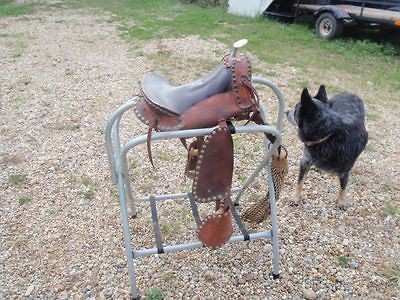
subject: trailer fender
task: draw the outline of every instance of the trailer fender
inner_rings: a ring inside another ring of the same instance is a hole
[[[314,16],[317,17],[323,13],[328,12],[332,14],[338,19],[350,19],[351,17],[346,11],[336,6],[332,5],[328,5],[321,7],[319,10],[314,13]]]

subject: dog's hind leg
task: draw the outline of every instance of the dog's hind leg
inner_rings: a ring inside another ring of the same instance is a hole
[[[346,208],[346,188],[348,181],[349,176],[349,172],[347,172],[339,175],[340,185],[340,189],[338,197],[338,205],[339,209],[345,210]]]
[[[300,161],[300,167],[297,184],[296,189],[295,198],[293,202],[294,205],[298,205],[302,200],[303,183],[309,171],[312,164],[310,159],[307,155],[303,155],[303,156]]]

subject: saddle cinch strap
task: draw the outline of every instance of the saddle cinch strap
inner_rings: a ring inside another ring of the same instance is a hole
[[[143,79],[141,96],[133,109],[140,120],[149,126],[147,145],[149,158],[152,163],[151,148],[150,143],[152,130],[165,131],[217,127],[204,139],[200,137],[188,147],[189,152],[186,173],[194,168],[194,177],[192,191],[194,199],[198,202],[215,202],[216,206],[215,212],[206,217],[198,229],[198,238],[207,246],[213,248],[220,247],[228,241],[232,233],[230,190],[232,182],[233,168],[233,141],[226,121],[233,120],[252,120],[258,113],[258,96],[254,88],[251,84],[251,62],[246,56],[232,57],[227,56],[216,70],[204,78],[188,84],[179,86],[173,86],[164,78],[155,74],[146,75]]]

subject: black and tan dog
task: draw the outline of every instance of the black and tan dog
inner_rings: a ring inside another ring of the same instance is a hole
[[[315,97],[311,97],[306,87],[304,88],[301,96],[301,100],[296,106],[294,110],[287,111],[287,115],[289,122],[296,125],[298,129],[298,135],[300,139],[304,144],[303,156],[300,162],[300,168],[294,204],[298,204],[302,199],[303,182],[311,166],[313,165],[320,169],[330,172],[338,176],[340,181],[340,190],[338,198],[338,206],[342,209],[346,208],[345,196],[349,173],[358,157],[365,147],[368,139],[368,135],[364,125],[365,115],[364,106],[362,101],[357,95],[346,92],[341,93],[328,100],[327,94],[324,85],[321,85],[317,94]]]

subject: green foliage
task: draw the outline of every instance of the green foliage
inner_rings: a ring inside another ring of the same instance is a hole
[[[400,264],[392,264],[394,265],[389,264],[385,264],[382,271],[380,273],[390,282],[395,286],[400,287]]]
[[[151,288],[148,293],[146,299],[151,300],[160,300],[164,297],[162,292],[159,288],[155,287],[153,288]]]
[[[160,221],[160,230],[165,238],[170,239],[174,238],[181,230],[181,226],[180,223],[176,222],[166,222]]]
[[[368,120],[375,121],[377,121],[381,119],[381,118],[378,114],[372,113],[367,113],[366,115]]]
[[[228,5],[228,1],[226,0],[180,0],[184,3],[197,5],[201,7],[218,7],[216,6],[227,7]]]
[[[338,258],[338,262],[339,266],[343,267],[344,268],[348,268],[349,266],[350,261],[349,257],[345,256],[344,257],[343,255]]]
[[[20,206],[27,204],[31,202],[31,198],[27,196],[21,196],[18,200]]]
[[[16,175],[10,175],[8,178],[8,182],[9,184],[14,186],[23,184],[26,180],[26,175],[18,174],[14,174]]]
[[[368,81],[395,99],[400,99],[400,45],[397,32],[371,30],[363,28],[354,32],[345,32],[344,37],[333,41],[322,40],[317,38],[309,21],[300,20],[292,24],[284,24],[264,18],[248,18],[228,14],[225,6],[209,6],[222,1],[210,0],[132,0],[119,1],[97,0],[82,0],[80,1],[65,1],[63,7],[72,8],[93,8],[107,11],[113,14],[109,22],[117,22],[121,35],[138,47],[143,41],[173,37],[198,36],[205,39],[212,38],[227,45],[231,45],[235,41],[246,37],[249,41],[245,49],[264,62],[271,64],[287,65],[296,68],[305,77],[298,79],[311,78],[315,80],[309,84],[323,80],[332,85],[327,79],[346,74],[361,85]],[[297,83],[289,83],[293,88],[297,88]]]
[[[33,12],[34,10],[34,5],[32,4],[24,4],[22,5],[14,4],[14,1],[10,0],[0,0],[0,17],[5,16],[16,16],[20,15],[29,14]]]
[[[388,204],[387,203],[383,209],[382,208],[382,213],[384,217],[393,216],[395,216],[400,215],[400,208],[396,206],[389,203]]]
[[[92,199],[94,195],[94,191],[90,189],[88,190],[83,193],[84,198],[88,200]]]
[[[26,39],[24,35],[20,33],[15,33],[17,34],[12,34],[8,35],[5,41],[5,46],[11,50],[11,57],[13,58],[17,58],[21,56],[24,52],[24,51],[27,46],[27,44]],[[31,79],[27,78],[29,77],[24,77],[20,83],[22,83],[26,85],[30,83]]]
[[[229,45],[234,41],[243,38],[250,39],[245,49],[269,64],[287,64],[299,68],[314,78],[325,77],[333,68],[349,74],[356,74],[360,82],[371,81],[375,86],[379,86],[389,92],[400,92],[400,61],[396,58],[400,51],[400,46],[395,43],[369,40],[346,37],[332,41],[319,40],[315,35],[314,30],[300,23],[284,24],[264,18],[251,18],[229,15],[224,7],[210,7],[204,8],[197,5],[187,4],[182,2],[199,2],[194,0],[153,0],[149,1],[139,0],[117,1],[95,0],[84,0],[77,2],[72,2],[68,4],[77,7],[92,7],[101,8],[113,13],[113,20],[118,21],[121,34],[137,45],[146,40],[194,35],[207,39],[212,38]],[[124,21],[134,20],[134,26]],[[310,74],[310,70],[316,70],[314,74]],[[218,2],[209,0],[210,4]],[[378,37],[372,33],[371,37]]]
[[[0,6],[4,6],[12,3],[14,1],[12,0],[0,0]]]

